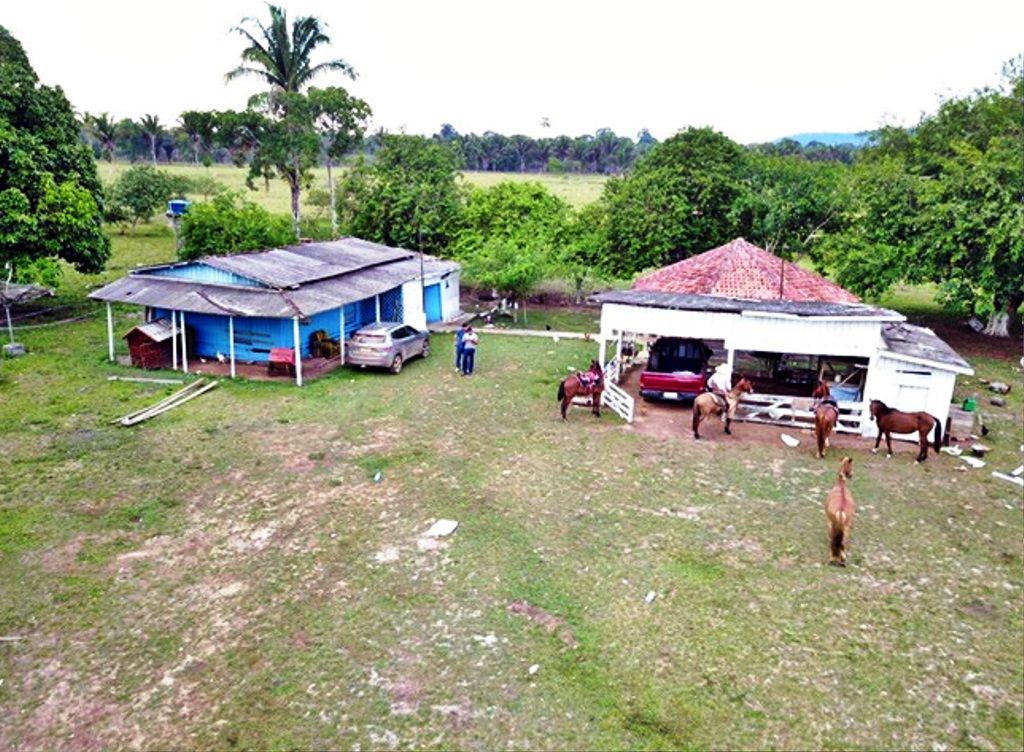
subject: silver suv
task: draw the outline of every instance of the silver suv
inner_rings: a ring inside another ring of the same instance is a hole
[[[399,322],[375,322],[358,329],[345,346],[345,362],[354,365],[387,368],[398,374],[407,360],[418,356],[427,357],[429,353],[429,333]]]

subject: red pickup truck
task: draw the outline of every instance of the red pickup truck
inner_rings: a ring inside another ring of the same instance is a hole
[[[691,400],[706,390],[708,362],[712,352],[701,340],[675,337],[661,337],[651,347],[647,366],[640,376],[640,395],[646,400]]]

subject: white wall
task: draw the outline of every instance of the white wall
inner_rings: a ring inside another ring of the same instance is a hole
[[[748,313],[744,314],[655,308],[606,303],[602,307],[601,330],[603,338],[610,340],[622,332],[656,335],[722,339],[727,350],[763,351],[799,354],[816,354],[825,353],[836,356],[870,357],[878,351],[881,321],[846,317],[802,317]]]
[[[907,412],[924,411],[938,419],[944,430],[954,389],[956,373],[929,366],[912,363],[880,353],[869,366],[864,396],[866,410],[871,399],[878,399],[890,407]],[[862,427],[863,436],[876,437],[878,432],[876,424],[867,417]],[[893,434],[894,438],[918,441],[918,434]],[[929,440],[935,437],[931,433]]]
[[[427,325],[423,302],[422,284],[419,278],[402,284],[403,318],[405,323],[420,329],[426,329]]]

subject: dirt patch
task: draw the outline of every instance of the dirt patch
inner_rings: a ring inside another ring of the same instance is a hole
[[[742,562],[749,563],[762,563],[767,557],[767,553],[758,541],[748,538],[742,538],[722,541],[710,544],[706,548],[710,553],[724,553],[730,564],[736,565]]]
[[[575,637],[571,628],[564,619],[557,617],[538,607],[534,606],[523,600],[516,600],[509,604],[508,609],[509,613],[525,616],[532,623],[541,627],[549,633],[556,634],[563,643],[571,648],[576,648],[579,644]]]
[[[424,684],[404,671],[393,677],[380,676],[376,670],[371,668],[370,685],[384,689],[389,695],[391,700],[390,707],[391,713],[395,715],[412,715],[419,710],[420,702],[425,692]]]

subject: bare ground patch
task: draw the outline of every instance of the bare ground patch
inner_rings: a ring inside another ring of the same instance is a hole
[[[550,613],[523,600],[515,600],[508,605],[507,609],[509,613],[525,616],[529,622],[542,628],[547,632],[555,635],[567,646],[574,649],[579,645],[571,628],[565,620]]]

